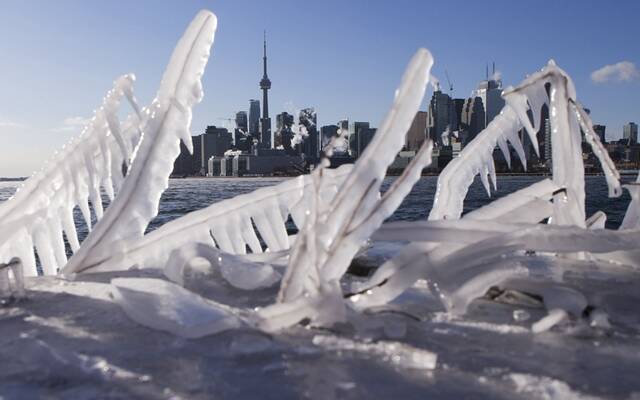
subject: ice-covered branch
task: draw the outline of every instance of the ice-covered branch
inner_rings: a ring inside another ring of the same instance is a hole
[[[157,215],[159,202],[161,195],[168,185],[168,179],[173,167],[173,162],[180,152],[179,144],[181,139],[191,152],[192,146],[190,134],[191,112],[192,107],[201,100],[203,95],[201,78],[208,60],[217,24],[216,16],[207,11],[201,11],[192,22],[174,50],[171,59],[163,76],[157,96],[143,117],[142,138],[140,145],[136,150],[136,158],[118,196],[108,209],[103,220],[89,235],[81,248],[72,258],[64,269],[64,273],[68,274],[82,271],[107,259],[114,247],[126,246],[125,241],[140,238],[153,217]]]
[[[283,328],[308,317],[316,324],[329,324],[339,320],[344,313],[338,281],[346,271],[351,261],[362,245],[384,220],[394,212],[419,178],[422,169],[431,163],[431,142],[427,141],[412,163],[385,194],[380,198],[380,188],[388,167],[404,144],[404,139],[423,98],[433,62],[431,54],[422,48],[414,56],[405,73],[390,110],[373,139],[355,165],[353,170],[343,183],[337,195],[328,202],[318,194],[309,206],[308,218],[296,241],[278,296],[278,304],[269,307],[260,313],[273,329]],[[289,315],[279,324],[273,324],[272,315]],[[322,165],[314,175],[318,183],[324,178]],[[314,304],[333,305],[319,310]]]
[[[89,229],[91,229],[90,201],[97,221],[103,217],[102,188],[112,201],[123,178],[123,166],[127,166],[133,156],[133,142],[137,134],[139,118],[137,105],[133,95],[134,76],[130,74],[119,77],[105,97],[102,105],[78,138],[74,139],[52,158],[41,171],[30,177],[9,201],[0,204],[0,224],[3,233],[0,237],[0,263],[15,257],[20,258],[27,276],[37,275],[34,253],[34,244],[45,274],[55,274],[67,261],[63,236],[67,239],[73,252],[78,251],[79,245],[73,214],[74,207],[78,206]],[[123,129],[120,124],[118,114],[123,96],[127,98],[134,112]],[[8,227],[19,224],[21,229]]]
[[[551,60],[543,69],[527,78],[519,86],[506,88],[502,95],[506,102],[505,107],[481,133],[465,147],[458,157],[450,162],[440,175],[429,219],[458,219],[462,213],[464,198],[475,176],[479,174],[485,189],[490,193],[488,176],[496,187],[496,179],[493,153],[496,145],[510,164],[509,142],[514,148],[526,170],[526,161],[519,131],[524,127],[535,151],[539,153],[537,133],[541,125],[541,109],[546,104],[550,109],[550,115],[553,180],[558,185],[566,189],[568,196],[560,198],[555,203],[554,223],[585,227],[584,194],[584,171],[581,146],[581,128],[603,168],[608,183],[610,196],[620,196],[619,174],[594,132],[590,119],[576,100],[575,88],[569,76]],[[529,112],[534,117],[532,122],[529,116]]]

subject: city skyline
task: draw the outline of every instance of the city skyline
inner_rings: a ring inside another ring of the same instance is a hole
[[[314,106],[318,113],[318,126],[336,124],[339,120],[366,121],[377,127],[392,99],[397,81],[409,58],[418,47],[428,47],[437,59],[433,72],[443,83],[443,91],[449,94],[445,69],[453,82],[455,98],[466,98],[484,77],[486,64],[495,60],[506,87],[541,67],[552,57],[575,79],[579,99],[592,110],[593,122],[607,126],[607,138],[622,138],[623,124],[640,119],[638,91],[638,45],[625,39],[636,36],[637,26],[627,22],[639,15],[640,7],[632,2],[622,2],[603,16],[579,2],[565,4],[543,3],[529,12],[526,22],[512,20],[527,7],[506,2],[485,3],[486,10],[491,10],[485,20],[476,21],[478,5],[453,8],[435,4],[409,3],[399,7],[383,2],[324,2],[320,4],[277,3],[189,1],[174,5],[127,4],[127,12],[122,12],[122,3],[89,5],[73,1],[55,4],[8,2],[0,19],[0,32],[6,37],[18,30],[20,37],[0,44],[0,50],[10,62],[0,67],[4,92],[0,98],[0,176],[24,176],[39,168],[47,157],[79,132],[117,76],[130,71],[137,75],[136,94],[141,104],[148,104],[156,91],[163,68],[184,24],[201,8],[210,8],[221,18],[212,56],[204,76],[205,100],[195,108],[191,134],[203,133],[207,125],[220,125],[220,118],[234,118],[237,111],[247,111],[247,100],[261,96],[256,80],[260,74],[263,30],[269,33],[269,72],[276,84],[269,94],[272,115]],[[594,17],[607,28],[594,33],[579,22]],[[480,28],[486,33],[483,40],[465,33]],[[504,35],[516,27],[528,35]],[[432,93],[426,95],[421,110],[426,110]],[[584,43],[589,43],[590,51],[584,52]],[[287,19],[283,29],[279,17]],[[299,18],[285,18],[297,13]]]

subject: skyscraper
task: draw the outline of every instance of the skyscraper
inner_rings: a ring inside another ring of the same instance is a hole
[[[624,139],[628,139],[628,144],[630,145],[639,143],[638,142],[638,126],[637,124],[633,122],[629,122],[623,126],[623,137]]]
[[[266,38],[266,32],[265,30],[263,45],[263,77],[260,82],[260,87],[263,92],[263,109],[262,118],[260,121],[261,135],[260,139],[261,147],[266,148],[272,148],[271,137],[271,121],[269,117],[268,106],[268,91],[271,87],[271,82],[268,77],[267,72]]]
[[[277,148],[281,146],[290,153],[292,152],[291,140],[293,136],[292,130],[291,128],[294,122],[294,116],[286,112],[282,112],[276,116],[276,131],[274,137],[274,147]]]
[[[437,145],[441,147],[443,146],[442,135],[447,129],[452,130],[453,123],[453,119],[455,115],[455,111],[453,103],[450,96],[438,89],[434,91],[428,108],[427,117],[427,129],[428,135]]]
[[[235,118],[236,128],[241,130],[245,132],[246,133],[248,129],[248,120],[246,111],[239,111],[238,113],[237,111]]]
[[[331,141],[333,137],[337,136],[338,132],[338,126],[336,125],[325,125],[327,126],[322,126],[320,130],[321,135],[321,149],[322,149]]]
[[[223,156],[225,152],[231,148],[232,136],[230,132],[226,129],[213,126],[207,126],[205,133],[200,136],[200,149],[201,155],[200,159],[201,165],[200,171],[202,175],[206,174],[209,158],[213,156]]]
[[[426,139],[427,135],[427,121],[428,113],[424,111],[418,111],[415,116],[407,134],[406,139],[405,146],[407,150],[416,150],[420,148],[420,147]]]
[[[305,108],[300,111],[298,120],[300,125],[304,126],[307,132],[307,136],[302,143],[302,151],[308,159],[314,160],[318,158],[319,152],[319,135],[317,127],[317,116],[314,108]]]
[[[478,133],[482,131],[485,127],[485,114],[483,101],[481,97],[472,95],[472,97],[468,98],[464,103],[461,115],[460,127],[463,131],[463,139],[462,141],[465,146],[476,137]]]
[[[369,122],[361,122],[355,121],[349,124],[349,152],[350,156],[357,159],[360,155],[359,151],[360,147],[359,145],[360,143],[359,136],[362,131],[370,128]]]
[[[249,112],[249,118],[248,123],[249,135],[254,138],[258,138],[260,130],[259,131],[260,109],[260,101],[252,99],[253,100],[249,100],[250,105]]]
[[[600,125],[594,124],[593,127],[594,132],[597,134],[600,140],[603,144],[606,143],[606,136],[605,134],[606,130],[606,126],[604,125]]]

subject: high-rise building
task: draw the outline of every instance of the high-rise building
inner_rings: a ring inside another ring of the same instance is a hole
[[[260,126],[259,122],[260,118],[260,101],[252,99],[253,100],[249,100],[250,106],[249,110],[248,127],[248,131],[250,136],[254,138],[259,138]]]
[[[480,82],[477,89],[473,90],[470,97],[466,100],[462,106],[460,119],[461,127],[464,131],[463,144],[465,145],[470,141],[488,125],[500,112],[504,106],[505,102],[501,95],[503,90],[502,85],[502,81],[496,75],[494,65],[492,78],[488,76],[488,67],[487,70],[487,79]]]
[[[550,119],[545,117],[544,122],[544,155],[545,163],[550,169],[552,166],[552,157],[551,128]]]
[[[477,96],[473,96],[465,100],[461,113],[460,128],[463,132],[462,142],[464,147],[478,135],[485,127],[485,110],[482,98]]]
[[[602,144],[606,143],[606,137],[605,133],[606,131],[606,127],[607,126],[603,125],[594,124],[593,127],[594,132],[597,134]]]
[[[190,153],[185,145],[180,141],[180,153],[174,163],[174,167],[171,175],[176,176],[188,176],[199,175],[201,168],[201,135],[191,136],[193,147],[193,153]]]
[[[494,80],[492,79],[487,81],[482,81],[476,91],[476,96],[481,97],[485,108],[485,126],[487,126],[500,112],[504,106],[505,102],[501,95],[502,91],[502,80]]]
[[[376,128],[364,128],[359,131],[357,136],[358,142],[358,147],[357,152],[358,156],[362,155],[365,149],[369,144],[372,140],[376,132]]]
[[[370,127],[368,122],[361,122],[355,121],[349,124],[349,154],[352,158],[356,159],[360,156],[359,149],[359,145],[360,141],[359,141],[358,137],[361,131]]]
[[[246,111],[240,111],[236,113],[235,120],[236,128],[242,130],[245,132],[249,131],[248,130],[248,119]]]
[[[299,125],[302,125],[306,129],[307,135],[302,143],[302,153],[304,153],[306,158],[312,160],[316,160],[319,155],[319,133],[317,127],[317,116],[314,108],[304,108],[299,113]]]
[[[263,110],[262,117],[260,121],[261,134],[260,137],[260,147],[265,148],[272,148],[271,121],[269,117],[268,104],[268,91],[271,87],[271,82],[267,74],[267,66],[266,43],[266,32],[265,30],[263,45],[263,77],[260,82],[260,87],[263,93]]]
[[[292,152],[291,140],[293,136],[292,129],[294,121],[294,116],[286,112],[282,112],[276,116],[276,131],[274,137],[274,148],[279,148],[281,145],[288,153]]]
[[[200,161],[201,161],[200,170],[201,174],[206,174],[208,166],[208,161],[211,156],[223,156],[225,152],[231,148],[232,142],[231,133],[226,129],[213,126],[207,126],[205,133],[200,136],[201,141],[200,150],[201,154]]]
[[[462,120],[462,113],[466,99],[458,98],[452,99],[453,105],[453,109],[454,115],[452,119],[453,124],[452,131],[460,131],[460,124]]]
[[[427,112],[427,131],[428,135],[439,147],[443,147],[442,134],[447,130],[451,131],[454,124],[454,120],[455,112],[453,103],[451,97],[438,89],[434,91]]]
[[[250,148],[250,141],[248,138],[248,119],[246,111],[240,111],[236,113],[235,122],[236,126],[234,130],[234,144],[235,148],[244,151],[248,151]]]
[[[427,137],[427,121],[428,113],[424,111],[418,111],[413,119],[412,124],[407,133],[406,137],[405,146],[406,150],[415,150],[419,149]]]
[[[627,139],[629,145],[636,144],[638,143],[638,126],[637,124],[633,122],[629,122],[623,126],[623,139]]]
[[[332,138],[337,136],[338,132],[338,126],[336,125],[326,125],[328,126],[323,126],[320,128],[321,138],[321,149],[325,149],[324,148],[332,139]]]

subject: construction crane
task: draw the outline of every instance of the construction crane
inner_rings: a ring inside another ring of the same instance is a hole
[[[449,86],[450,96],[452,96],[453,88],[453,86],[450,80],[447,70],[445,70],[445,75]]]

